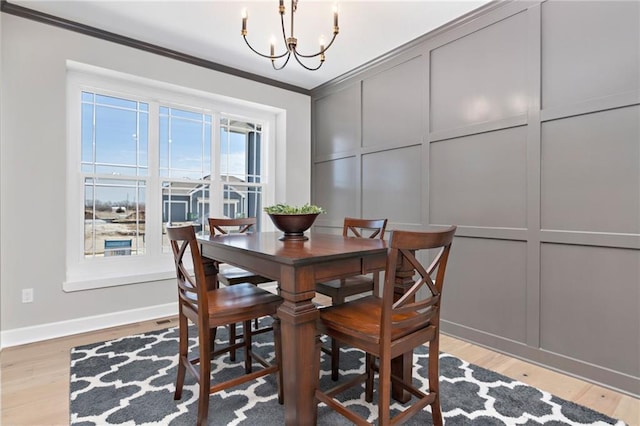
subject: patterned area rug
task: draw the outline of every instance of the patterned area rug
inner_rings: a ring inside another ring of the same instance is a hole
[[[86,425],[195,425],[197,406],[197,385],[188,373],[181,401],[174,401],[173,396],[177,359],[177,328],[167,329],[74,348],[71,353],[70,424],[77,426]],[[443,353],[440,357],[441,391],[442,410],[446,425],[613,425],[622,426],[624,423],[589,409],[561,399],[545,392]],[[284,408],[276,402],[276,377],[268,376],[211,396],[209,418],[209,425],[284,425]],[[377,418],[376,406],[365,402],[363,393],[357,387],[344,395],[344,399],[372,422]],[[243,372],[243,358],[239,351],[235,363],[229,364],[228,354],[213,360],[212,374],[228,377]],[[343,349],[341,356],[342,375],[361,373],[363,354],[355,350]],[[427,349],[423,348],[414,354],[414,378],[424,388],[428,382],[418,377],[426,377]],[[345,425],[351,423],[322,404],[319,408],[318,425]],[[329,360],[323,355],[321,381],[322,388],[331,387]],[[406,423],[412,425],[432,425],[430,413],[426,409]],[[254,338],[265,355],[272,353],[271,334],[263,335]],[[217,336],[222,342],[226,337],[226,330],[220,329]]]

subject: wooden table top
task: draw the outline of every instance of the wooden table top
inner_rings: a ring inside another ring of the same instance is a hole
[[[240,252],[250,252],[253,256],[263,257],[279,263],[299,266],[304,264],[338,259],[346,257],[352,257],[359,254],[386,253],[386,242],[379,239],[368,239],[349,237],[335,234],[315,233],[307,234],[310,239],[303,241],[280,241],[281,232],[259,232],[251,234],[233,234],[212,236],[208,235],[199,235],[198,240],[205,245],[220,246]]]

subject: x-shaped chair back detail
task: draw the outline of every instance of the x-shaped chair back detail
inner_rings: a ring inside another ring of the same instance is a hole
[[[230,233],[230,232],[247,233],[251,231],[255,231],[256,222],[256,218],[251,217],[249,218],[238,218],[234,219],[222,218],[210,218],[208,219],[211,235],[216,235],[220,234],[222,235]],[[236,230],[231,231],[229,228],[236,228]]]
[[[383,290],[383,305],[380,332],[382,341],[390,341],[394,330],[402,329],[409,330],[415,330],[430,324],[437,324],[439,319],[441,295],[447,263],[455,230],[455,226],[440,232],[420,233],[409,231],[393,231],[389,243],[387,268],[385,272],[385,282]],[[397,298],[395,290],[396,271],[399,264],[404,269],[411,268],[414,272],[414,283],[407,287],[401,296]],[[426,269],[416,257],[416,250],[438,249],[437,253]],[[417,297],[421,289],[429,296],[423,297]]]
[[[387,223],[387,219],[365,219],[345,217],[343,227],[343,236],[352,236],[360,238],[375,238],[384,239],[385,231]]]
[[[177,228],[167,228],[167,233],[169,237],[172,250],[174,257],[174,263],[176,268],[179,297],[180,302],[179,307],[188,318],[198,325],[201,321],[203,326],[207,326],[206,319],[208,316],[208,295],[204,267],[195,235],[195,231],[193,227],[179,227]],[[190,274],[185,264],[184,260],[188,252],[190,252],[194,270],[194,275]],[[199,311],[202,315],[198,315]]]

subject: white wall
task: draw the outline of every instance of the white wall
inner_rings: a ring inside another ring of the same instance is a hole
[[[2,271],[0,267],[0,333],[2,329],[2,299],[1,289],[2,275]],[[1,66],[2,50],[2,20],[0,16],[0,64]],[[0,101],[0,133],[2,128],[2,118],[1,114],[2,108],[2,102]],[[0,224],[1,222],[1,204],[2,206],[1,198],[2,190],[2,186],[0,183]],[[2,84],[0,84],[0,100],[3,98]],[[2,80],[2,68],[0,65],[0,83]],[[0,352],[3,346],[1,337],[0,340]],[[1,244],[0,247],[0,263],[2,258]],[[0,164],[1,162],[2,154],[2,150],[0,148]]]
[[[71,60],[278,108],[285,111],[278,116],[277,141],[276,200],[299,204],[310,201],[310,100],[308,96],[206,69],[10,15],[1,14],[1,61],[0,151],[0,253],[0,300],[2,347],[175,312],[175,282],[171,280],[68,293],[63,292],[62,283],[65,278],[66,202],[65,172],[66,168],[66,129],[65,125],[66,61]],[[22,288],[34,288],[34,303],[21,304]]]

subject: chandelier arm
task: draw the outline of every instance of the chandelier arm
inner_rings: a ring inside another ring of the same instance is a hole
[[[272,62],[272,67],[276,70],[280,70],[284,68],[287,64],[289,61],[291,56],[291,52],[287,52],[287,57],[283,64],[281,66],[277,67],[274,60],[270,61]]]
[[[290,22],[291,30],[291,34],[287,38],[284,19],[285,9],[284,4],[284,0],[280,0],[279,12],[281,19],[281,25],[282,35],[286,51],[282,54],[274,55],[275,46],[275,42],[270,43],[270,54],[268,55],[262,53],[255,49],[248,41],[246,25],[247,21],[246,12],[243,13],[241,34],[245,42],[251,51],[261,57],[271,60],[272,66],[275,70],[280,70],[284,68],[290,60],[292,53],[297,62],[305,69],[311,71],[317,70],[325,63],[325,53],[333,44],[339,31],[338,22],[338,16],[336,11],[334,11],[333,35],[328,45],[321,41],[320,50],[314,54],[304,54],[297,51],[297,40],[294,35],[294,16],[297,6],[298,0],[291,0]],[[316,67],[312,67],[305,65],[300,58],[307,59],[314,58],[319,56],[319,63]],[[286,57],[281,66],[276,65],[275,60]]]
[[[246,36],[243,36],[243,38],[249,48],[255,53],[262,57],[269,59],[277,59],[282,58],[289,54],[291,52],[287,51],[280,55],[273,56],[269,55],[266,55],[261,53],[252,47],[248,41]]]
[[[299,56],[294,50],[294,55],[293,55],[298,63],[304,68],[310,71],[314,71],[319,69],[324,63],[324,61],[320,61],[319,65],[318,66],[314,68],[306,66],[299,58]]]
[[[282,13],[280,14],[281,20],[281,27],[282,35],[284,43],[287,48],[287,50],[289,50],[287,42],[287,38],[286,33],[284,19],[284,13]]]
[[[303,54],[299,52],[295,47],[294,49],[294,53],[298,56],[304,58],[311,58],[316,57],[326,52],[331,46],[336,38],[337,34],[338,33],[334,33],[332,38],[328,45],[322,50],[314,54],[308,55]]]

